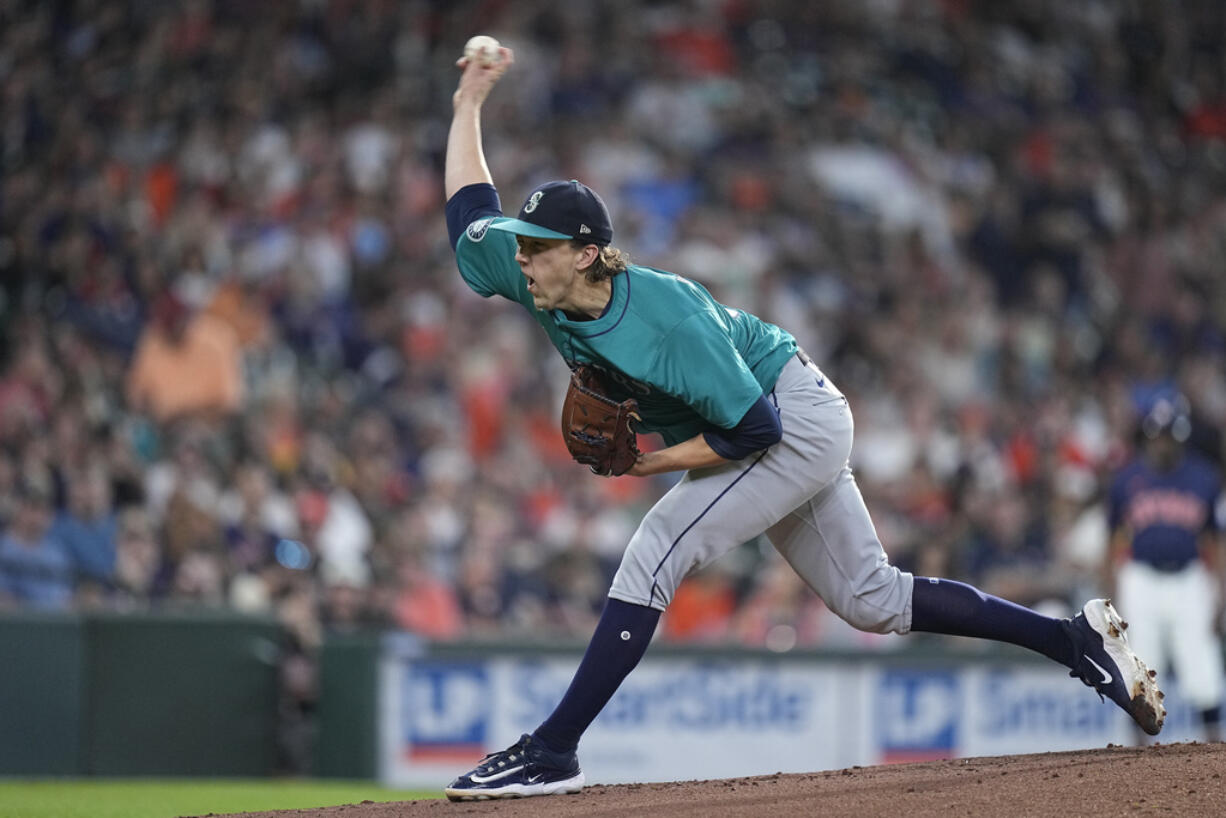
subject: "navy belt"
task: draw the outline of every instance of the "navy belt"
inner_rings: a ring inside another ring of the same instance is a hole
[[[1184,570],[1195,561],[1195,557],[1188,559],[1154,560],[1140,560],[1140,562],[1157,571],[1163,573],[1178,573]]]

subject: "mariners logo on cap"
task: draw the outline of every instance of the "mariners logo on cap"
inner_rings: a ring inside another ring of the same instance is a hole
[[[614,234],[606,205],[596,193],[577,180],[546,182],[533,190],[519,212],[519,219],[503,218],[490,225],[490,229],[550,240],[576,239],[602,246],[609,245]]]

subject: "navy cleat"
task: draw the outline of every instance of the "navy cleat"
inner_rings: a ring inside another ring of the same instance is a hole
[[[585,782],[575,753],[555,753],[546,748],[532,736],[525,734],[514,744],[505,750],[488,755],[471,771],[459,777],[444,790],[449,800],[460,801],[575,793],[580,792]]]
[[[1109,697],[1130,715],[1141,729],[1149,735],[1157,735],[1162,728],[1166,714],[1162,701],[1164,697],[1156,682],[1156,671],[1149,669],[1130,647],[1124,632],[1128,627],[1108,599],[1096,599],[1086,603],[1081,613],[1065,622],[1076,652],[1070,675],[1096,690],[1101,696]]]

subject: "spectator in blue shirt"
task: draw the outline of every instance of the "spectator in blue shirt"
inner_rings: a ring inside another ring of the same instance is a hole
[[[61,542],[66,548],[81,578],[105,584],[110,582],[115,572],[117,519],[112,506],[112,495],[108,472],[102,464],[94,463],[68,474],[68,506],[57,514],[51,529],[51,537]]]
[[[72,559],[65,545],[50,532],[52,510],[51,495],[47,487],[29,481],[19,486],[17,507],[11,525],[0,538],[0,607],[25,607],[44,610],[64,610],[71,606],[74,590],[74,569]]]

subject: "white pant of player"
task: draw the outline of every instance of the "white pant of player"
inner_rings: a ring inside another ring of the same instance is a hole
[[[614,599],[664,610],[684,576],[764,532],[775,547],[832,611],[858,629],[883,633],[910,630],[913,576],[890,565],[848,464],[855,426],[846,400],[814,365],[805,366],[794,358],[784,367],[771,394],[780,411],[783,439],[766,451],[726,465],[688,472],[645,516],[628,546],[609,593]]]
[[[1213,616],[1216,610],[1216,593],[1212,577],[1203,562],[1196,560],[1179,572],[1162,572],[1142,562],[1130,561],[1121,566],[1117,579],[1118,600],[1125,619],[1129,622],[1127,637],[1132,648],[1149,666],[1160,671],[1169,665],[1179,680],[1183,695],[1193,707],[1202,710],[1220,705],[1223,697],[1223,669],[1222,646],[1213,629]]]

